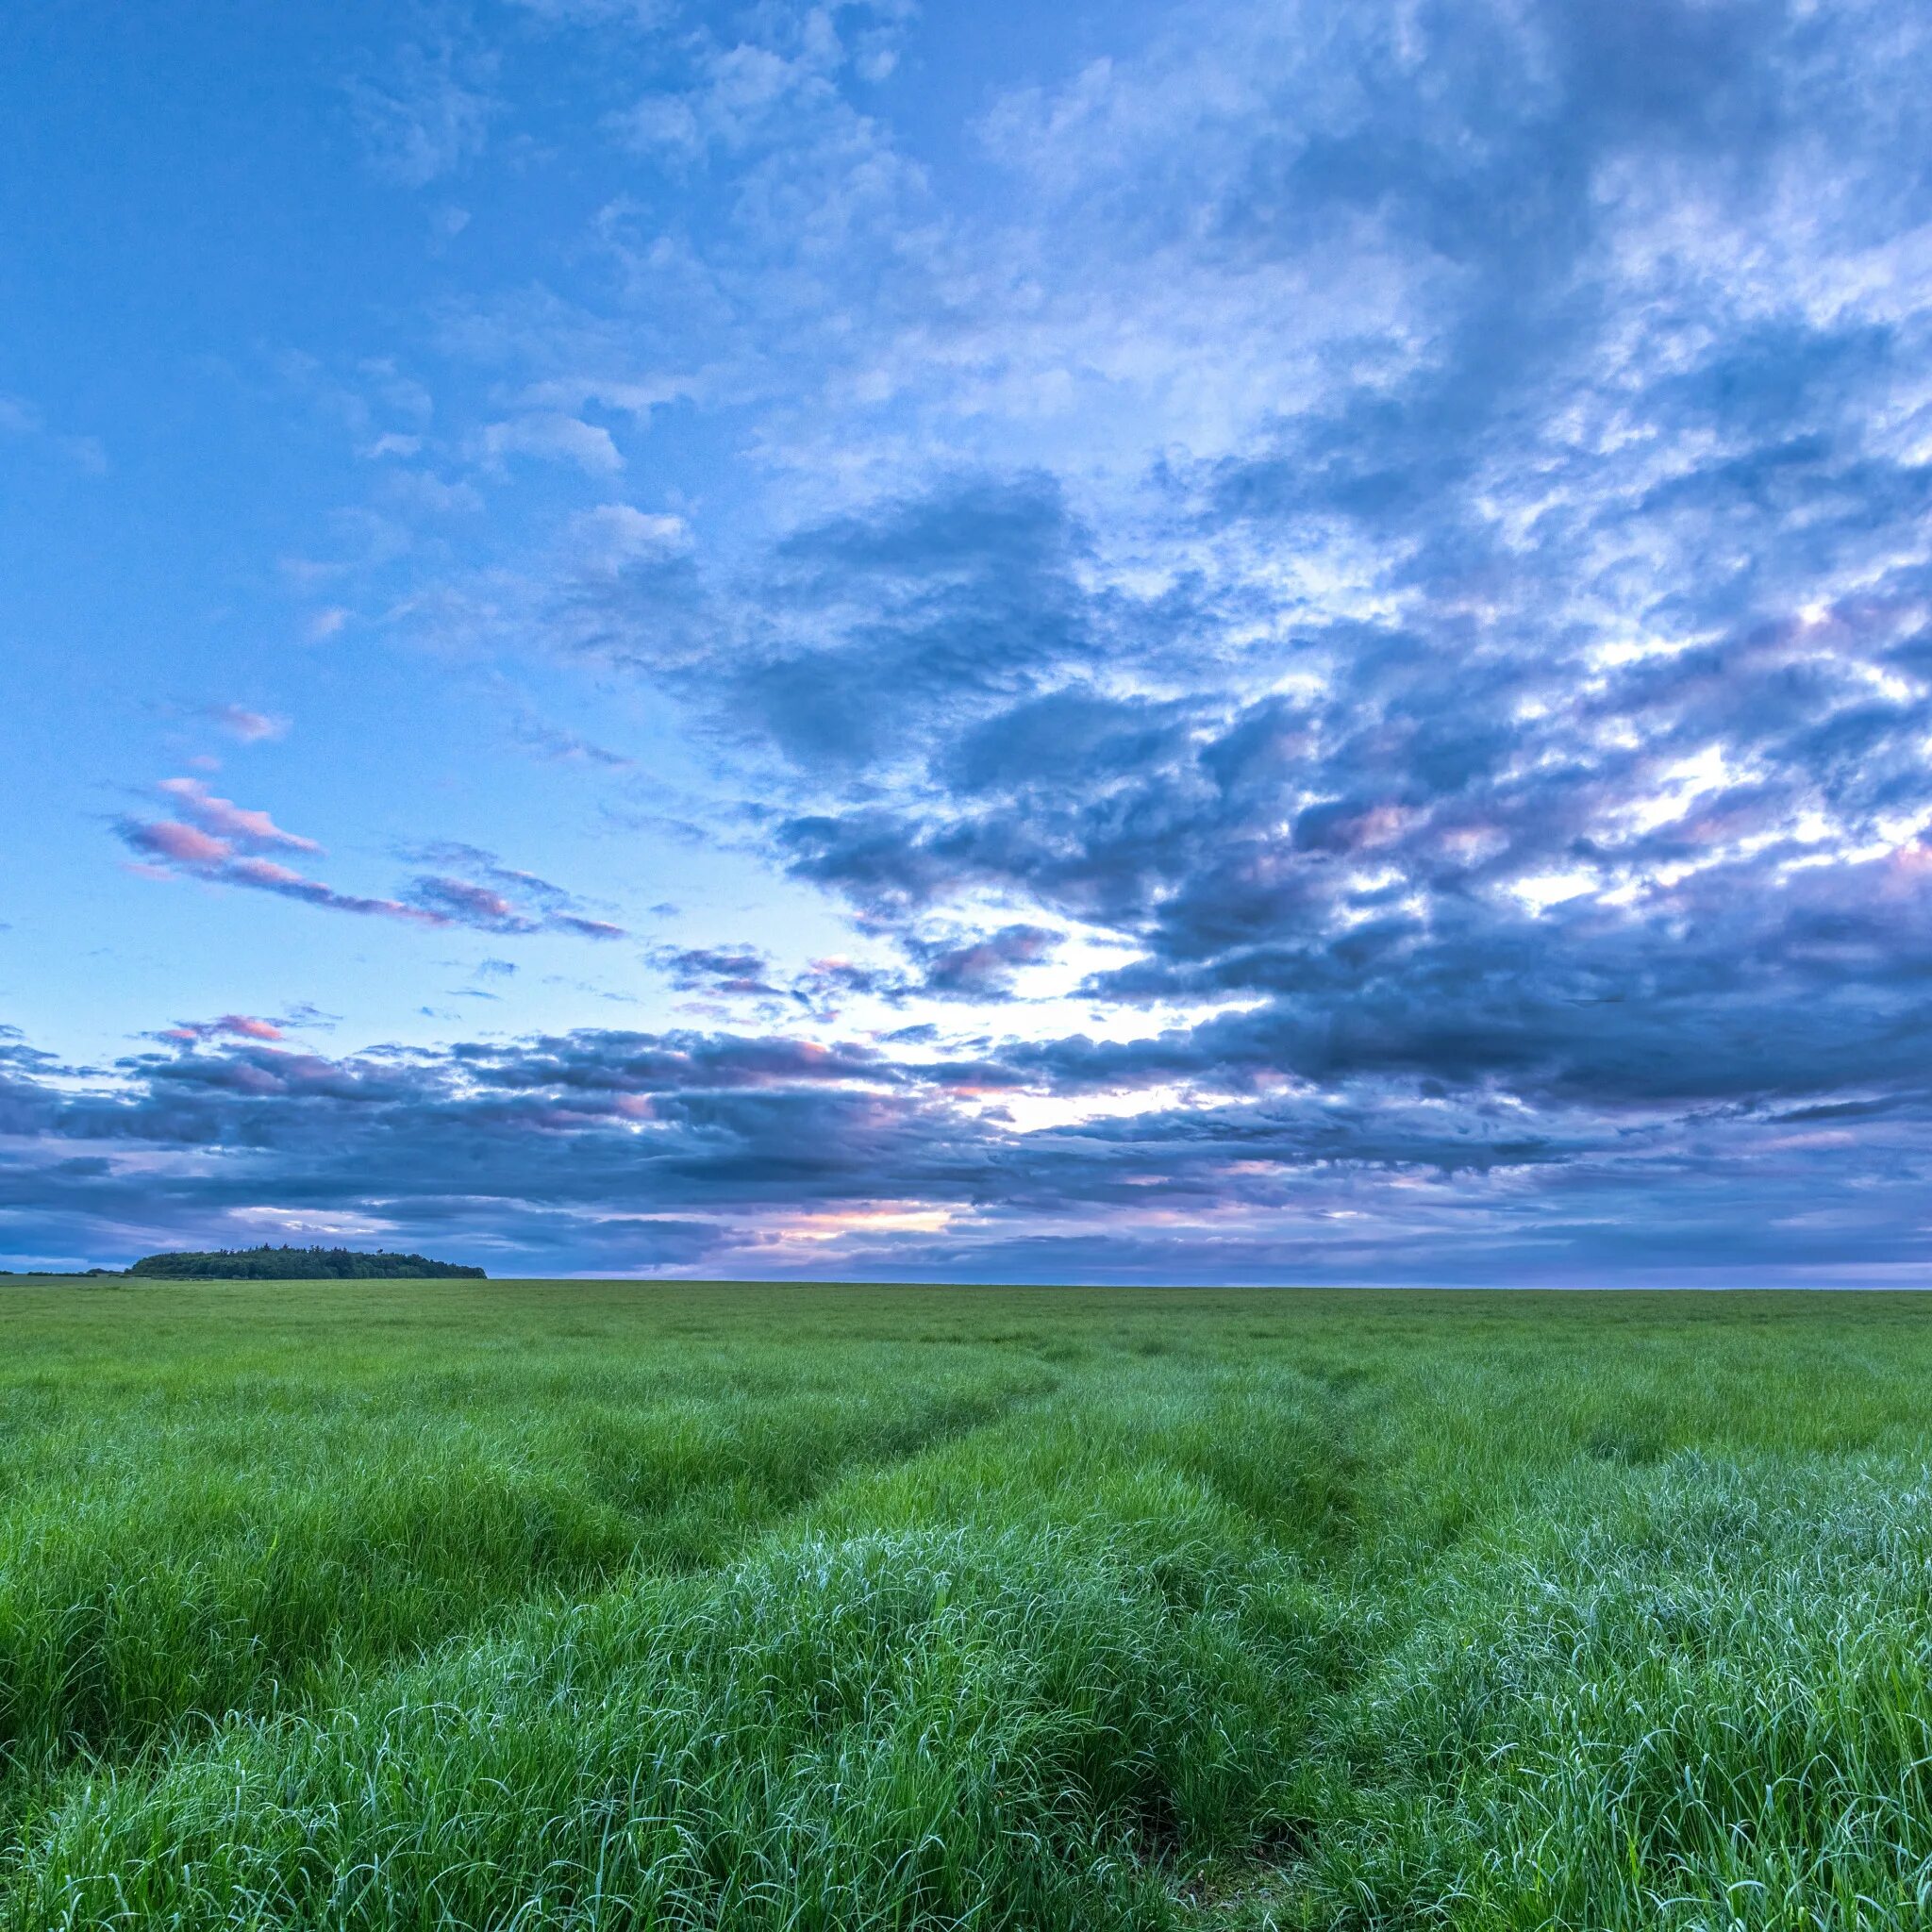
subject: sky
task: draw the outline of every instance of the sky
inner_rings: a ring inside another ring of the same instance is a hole
[[[322,1241],[416,1249],[501,1274],[1118,1282],[1910,1286],[1932,1262],[1932,13],[1917,0],[1403,0],[689,6],[675,0],[198,0],[165,8],[72,0],[0,19],[0,1266],[117,1265],[158,1247]]]

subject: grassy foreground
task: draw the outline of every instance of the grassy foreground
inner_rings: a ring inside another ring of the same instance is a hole
[[[0,1287],[0,1927],[735,1928],[1438,1926],[1920,1927],[1932,1919],[1932,1307],[1905,1296],[1623,1296],[780,1288],[561,1283],[109,1284]]]

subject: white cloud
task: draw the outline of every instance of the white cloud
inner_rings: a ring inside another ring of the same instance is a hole
[[[486,459],[496,466],[512,455],[573,463],[590,475],[612,475],[624,469],[624,458],[608,430],[560,411],[537,412],[488,425],[481,435],[481,451]]]
[[[491,122],[500,107],[489,90],[497,65],[492,54],[463,52],[446,42],[430,50],[414,44],[401,49],[386,75],[351,81],[348,90],[356,124],[373,167],[406,186],[418,189],[466,165],[483,152]]]
[[[645,513],[627,504],[613,503],[577,513],[572,520],[572,533],[585,565],[601,575],[613,575],[633,561],[687,548],[691,538],[686,520],[676,515]]]
[[[105,446],[96,436],[61,433],[51,429],[40,409],[18,396],[0,393],[0,437],[44,442],[75,467],[93,475],[105,474],[108,466]]]

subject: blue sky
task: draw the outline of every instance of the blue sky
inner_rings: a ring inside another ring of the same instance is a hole
[[[657,0],[144,8],[74,2],[0,25],[0,637],[9,697],[0,883],[0,1264],[116,1262],[160,1245],[353,1239],[524,1272],[1178,1281],[1909,1282],[1932,1256],[1932,18],[1900,0],[1136,7],[681,7]]]

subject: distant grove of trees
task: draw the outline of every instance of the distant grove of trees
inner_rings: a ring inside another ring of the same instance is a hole
[[[125,1271],[128,1276],[171,1279],[240,1279],[254,1280],[416,1278],[488,1278],[483,1268],[436,1261],[413,1253],[364,1252],[337,1247],[263,1246],[249,1249],[163,1253],[142,1257]]]

